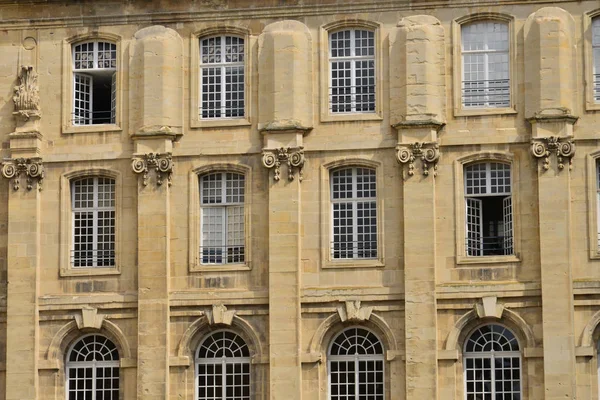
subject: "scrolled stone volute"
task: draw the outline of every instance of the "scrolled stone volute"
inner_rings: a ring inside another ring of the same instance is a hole
[[[433,120],[443,124],[445,120],[445,73],[444,30],[439,20],[432,16],[426,15],[416,15],[401,19],[394,30],[390,34],[390,109],[392,125],[404,122]]]
[[[292,20],[284,20],[267,25],[259,37],[258,63],[259,73],[259,129],[264,131],[297,129],[305,130],[313,125],[312,87],[313,83],[312,64],[312,39],[307,26],[300,22]]]
[[[526,54],[525,71],[526,92],[524,97],[526,104],[526,117],[531,118],[536,116],[548,114],[553,115],[559,114],[570,115],[576,114],[576,72],[575,23],[572,16],[566,11],[557,7],[544,7],[531,14],[526,21],[524,29]]]
[[[172,29],[156,25],[141,29],[135,33],[131,46],[133,57],[129,72],[130,78],[130,109],[134,122],[133,131],[135,135],[151,136],[155,135],[164,136],[176,136],[182,134],[183,108],[183,98],[181,94],[183,90],[183,41],[177,32]]]

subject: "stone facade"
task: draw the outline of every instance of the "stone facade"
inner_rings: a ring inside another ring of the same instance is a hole
[[[247,344],[250,395],[252,399],[332,399],[332,343],[347,327],[363,328],[379,339],[383,350],[371,359],[381,367],[381,393],[368,399],[480,399],[469,391],[502,390],[497,388],[469,389],[466,344],[471,333],[491,324],[509,329],[519,346],[511,357],[519,363],[507,399],[599,399],[598,344],[600,333],[600,258],[599,238],[600,87],[600,28],[595,48],[593,23],[600,25],[598,1],[484,1],[441,5],[432,1],[253,1],[246,0],[89,2],[0,0],[0,133],[3,158],[0,209],[0,400],[82,399],[69,391],[72,346],[88,334],[108,338],[118,349],[119,399],[201,399],[197,350],[212,333],[233,332]],[[76,253],[75,181],[101,177],[113,185],[111,252],[102,263],[95,247],[89,264]],[[497,24],[505,36],[505,78],[479,78],[482,82],[501,81],[501,101],[492,105],[490,86],[465,90],[464,27],[482,21]],[[206,244],[206,192],[199,190],[202,177],[218,172],[243,178],[237,247],[222,246],[227,257]],[[242,44],[231,51],[240,63],[243,103],[232,117],[208,106],[203,70],[211,60],[199,46],[203,38],[235,36]],[[372,54],[363,58],[372,79],[363,110],[355,87],[350,89],[346,113],[336,108],[347,101],[331,92],[333,32],[368,32]],[[356,180],[360,169],[375,188],[369,238],[340,239],[333,230],[332,191],[341,190],[334,171],[347,171]],[[509,170],[500,218],[470,214],[469,205],[489,201],[464,191],[475,179],[466,173],[472,165]],[[106,53],[93,49],[94,67],[79,74],[80,43],[107,43]],[[81,112],[81,89],[96,78],[95,107]],[[486,221],[502,234],[500,248],[490,251],[482,234]],[[465,103],[465,96],[484,96],[478,107]],[[101,122],[86,112],[108,112]],[[481,231],[472,231],[477,216]]]

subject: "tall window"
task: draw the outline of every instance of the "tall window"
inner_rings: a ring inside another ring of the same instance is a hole
[[[508,24],[495,21],[480,21],[463,25],[461,29],[462,47],[462,105],[466,108],[501,108],[510,106],[509,55],[509,45]]]
[[[104,336],[94,334],[83,337],[73,346],[68,354],[66,365],[66,386],[69,400],[119,400],[119,356],[116,346]]]
[[[199,347],[196,356],[196,376],[197,400],[250,400],[251,396],[250,383],[250,358],[248,346],[241,337],[230,331],[218,331],[205,338]]]
[[[200,258],[202,264],[244,263],[245,259],[245,220],[244,211],[245,189],[245,180],[244,175],[231,172],[218,172],[204,175],[200,177],[201,208],[201,235]]]
[[[522,399],[521,388],[521,357],[518,343],[513,333],[505,327],[495,324],[489,324],[481,327],[471,334],[465,345],[464,354],[465,398],[469,400],[486,399],[497,399],[518,400]]]
[[[73,104],[72,121],[73,125],[110,124],[114,124],[116,116],[116,89],[117,48],[115,43],[99,41],[92,41],[72,45],[73,73]]]
[[[510,165],[497,162],[486,162],[467,165],[464,169],[466,219],[466,255],[471,256],[514,255],[513,236],[513,225],[511,187],[511,172]]]
[[[375,35],[373,31],[352,29],[329,33],[329,59],[330,75],[329,104],[331,113],[354,113],[375,112],[375,102],[376,80],[375,73]]]
[[[359,167],[351,167],[332,171],[330,180],[331,184],[332,222],[332,236],[333,240],[331,248],[333,259],[352,259],[377,258],[378,245],[377,240],[377,207],[376,174],[374,169]]]
[[[384,400],[384,356],[383,347],[379,339],[371,332],[363,328],[350,328],[345,330],[337,336],[331,345],[328,356],[329,400]]]
[[[592,20],[592,41],[593,63],[593,97],[595,102],[600,102],[600,17],[597,17]]]
[[[597,200],[597,223],[596,227],[597,233],[597,251],[600,250],[600,160],[596,160],[596,178]]]
[[[220,118],[239,118],[244,117],[245,103],[244,62],[244,39],[233,36],[217,36],[200,40],[200,60],[201,90],[200,115],[201,119]]]
[[[71,266],[76,267],[111,267],[115,265],[115,183],[114,179],[103,177],[88,177],[72,181],[71,187],[73,226],[73,240],[71,254]]]

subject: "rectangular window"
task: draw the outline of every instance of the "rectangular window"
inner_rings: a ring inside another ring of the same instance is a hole
[[[502,108],[510,106],[509,42],[508,24],[496,21],[481,21],[463,25],[461,29],[462,50],[462,104],[464,108]]]
[[[200,259],[202,264],[220,264],[241,263],[245,262],[245,217],[244,213],[245,189],[245,180],[243,175],[230,172],[219,172],[204,175],[200,178],[201,216],[201,223],[200,232],[201,236]]]
[[[595,102],[600,103],[600,17],[597,17],[592,20],[592,41],[593,63],[592,71],[593,75],[593,98]]]
[[[117,56],[116,45],[112,43],[95,41],[72,45],[73,69],[73,110],[72,121],[73,125],[115,124],[116,118],[116,74]]]
[[[245,103],[244,54],[245,50],[244,39],[232,36],[217,36],[200,40],[200,89],[201,97],[199,114],[201,119],[228,118],[244,118]]]
[[[73,238],[71,254],[71,267],[113,267],[115,263],[115,226],[116,220],[115,213],[115,181],[109,178],[99,177],[90,177],[73,181],[71,185],[73,232]]]
[[[329,98],[330,112],[334,114],[341,113],[356,113],[375,112],[375,93],[376,89],[375,78],[375,35],[373,31],[351,29],[329,33],[329,57],[330,75]]]
[[[465,189],[466,255],[473,256],[509,255],[514,254],[513,232],[513,219],[511,189],[511,176],[510,165],[495,162],[473,164],[466,166],[464,172]]]
[[[333,259],[370,259],[377,258],[377,215],[376,174],[374,169],[355,167],[335,170],[331,174],[332,232],[333,241],[331,248]]]

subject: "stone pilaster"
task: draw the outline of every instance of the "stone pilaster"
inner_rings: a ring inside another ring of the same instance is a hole
[[[402,19],[390,38],[390,90],[391,122],[398,131],[397,160],[404,165],[403,200],[404,218],[404,276],[405,298],[406,400],[426,399],[436,399],[438,394],[436,280],[435,178],[440,155],[437,134],[442,127],[445,115],[444,90],[444,29],[436,18],[426,15],[418,15]]]
[[[270,398],[299,400],[302,395],[301,354],[301,304],[300,300],[301,262],[300,256],[301,248],[301,185],[304,163],[303,136],[312,127],[311,80],[311,41],[308,27],[297,21],[281,21],[267,25],[259,38],[259,75],[269,79],[260,79],[259,94],[261,105],[259,112],[259,128],[264,135],[263,164],[269,171],[269,253],[268,257],[269,275],[269,300]],[[285,64],[288,68],[279,68]]]
[[[545,7],[528,16],[524,29],[526,45],[529,51],[525,74],[526,81],[531,83],[526,92],[526,114],[532,126],[532,155],[538,159],[538,184],[542,312],[545,399],[576,399],[575,364],[574,304],[572,275],[571,234],[572,227],[571,204],[571,162],[575,149],[573,138],[573,126],[577,119],[572,113],[576,106],[575,95],[576,91],[575,44],[573,40],[575,35],[574,20],[568,12],[556,7]]]

